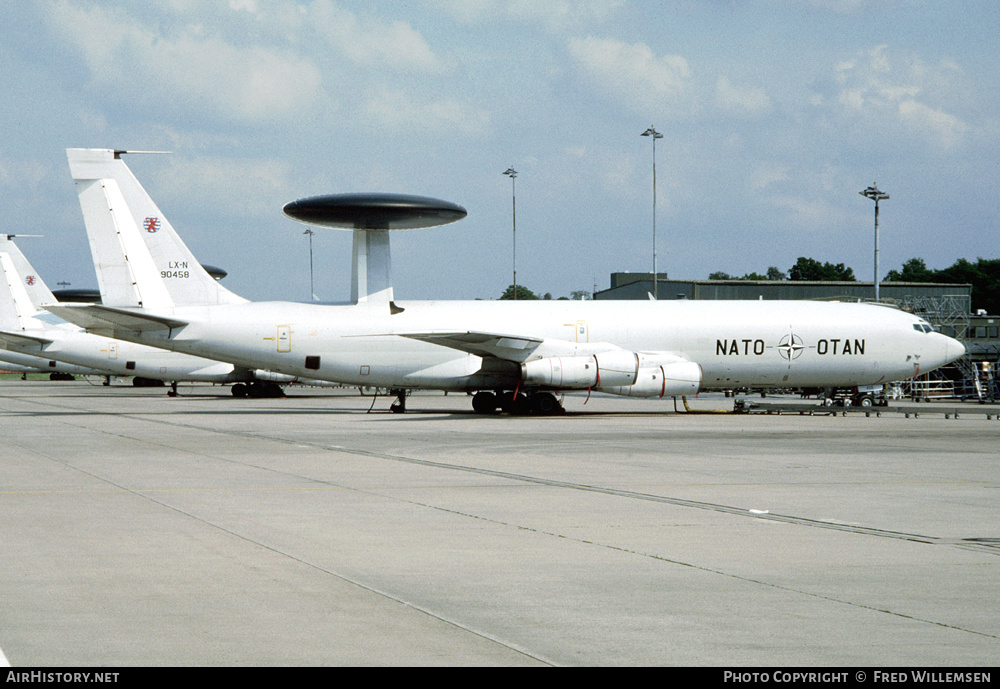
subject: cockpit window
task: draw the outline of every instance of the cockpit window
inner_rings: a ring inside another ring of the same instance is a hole
[[[928,333],[933,332],[933,328],[929,325],[925,323],[913,323],[913,329],[919,332]]]

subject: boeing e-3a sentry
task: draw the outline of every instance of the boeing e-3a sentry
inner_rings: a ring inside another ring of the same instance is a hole
[[[211,280],[121,158],[127,152],[106,149],[68,149],[68,159],[79,196],[102,293],[103,305],[73,305],[52,308],[82,326],[107,330],[116,337],[257,368],[348,384],[392,389],[399,397],[393,410],[403,411],[407,390],[426,389],[472,392],[476,412],[550,413],[562,410],[557,395],[567,391],[594,391],[634,397],[669,398],[734,387],[848,387],[906,379],[944,365],[965,353],[960,342],[934,331],[926,321],[897,309],[877,304],[774,301],[396,301],[391,284],[389,238],[391,231],[442,224],[465,217],[465,210],[455,204],[422,197],[379,194],[351,194],[305,198],[287,205],[284,212],[295,220],[353,231],[352,300],[346,304],[249,302]]]
[[[240,369],[232,364],[89,333],[40,308],[41,304],[55,303],[53,294],[13,241],[13,235],[0,235],[0,350],[0,359],[19,357],[18,362],[28,361],[36,357],[42,367],[61,372],[94,375],[132,377],[135,385],[171,383],[170,395],[176,395],[178,381],[193,381],[233,384],[237,395],[255,385],[273,392],[274,378],[288,383],[292,377],[283,376],[275,377],[269,372]]]
[[[76,375],[89,376],[106,376],[107,372],[90,368],[66,364],[53,360],[10,351],[0,351],[0,370],[25,374],[30,373],[48,373],[51,380],[72,380]]]

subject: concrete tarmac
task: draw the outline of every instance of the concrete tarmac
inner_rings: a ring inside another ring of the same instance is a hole
[[[1000,422],[969,402],[956,420],[923,403],[919,419],[896,414],[843,416],[691,414],[669,402],[569,396],[564,417],[475,416],[467,395],[415,395],[405,416],[388,413],[391,397],[373,401],[346,390],[295,389],[284,399],[232,399],[226,388],[182,385],[175,399],[161,389],[5,380],[0,388],[0,651],[12,666],[567,665],[822,666],[993,666],[1000,655],[1000,452]],[[710,395],[691,402],[693,410],[732,409],[733,400]]]

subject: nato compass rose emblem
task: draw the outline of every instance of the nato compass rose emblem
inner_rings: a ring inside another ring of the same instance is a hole
[[[806,347],[803,344],[801,338],[791,333],[782,338],[777,347],[783,358],[790,361],[798,358]]]
[[[145,230],[149,233],[153,233],[157,232],[160,227],[160,219],[156,217],[147,217],[144,221],[143,226]]]

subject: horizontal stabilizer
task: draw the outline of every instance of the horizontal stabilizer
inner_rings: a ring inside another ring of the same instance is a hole
[[[149,314],[143,311],[122,309],[93,304],[44,304],[43,308],[92,332],[105,332],[124,331],[137,332],[170,330],[187,326],[188,322],[166,317]]]
[[[48,338],[31,336],[22,332],[0,331],[0,344],[4,347],[22,348],[26,347],[45,346],[50,344],[54,341]]]

